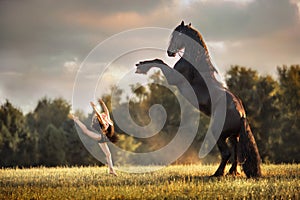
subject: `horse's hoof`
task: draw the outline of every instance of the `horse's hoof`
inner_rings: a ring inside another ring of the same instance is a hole
[[[230,172],[226,175],[235,176],[240,176],[241,174],[239,172],[235,171],[234,172]]]
[[[234,169],[230,169],[227,175],[238,176],[241,174],[238,172],[236,168]]]
[[[220,177],[225,176],[223,174],[219,173],[215,173],[209,177],[212,177],[210,178],[216,177]]]

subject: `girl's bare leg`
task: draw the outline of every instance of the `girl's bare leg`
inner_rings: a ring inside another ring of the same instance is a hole
[[[107,144],[105,143],[99,143],[100,148],[101,148],[104,153],[106,157],[107,163],[109,167],[109,173],[114,175],[117,176],[117,174],[114,169],[113,166],[111,154]],[[92,138],[96,140],[100,140],[101,139],[101,135],[95,133],[87,129],[87,128],[77,117],[73,115],[69,115],[68,117],[74,120],[82,130],[85,134]]]
[[[115,171],[113,166],[111,154],[109,149],[107,143],[99,143],[100,148],[101,148],[104,153],[106,157],[107,162],[109,169],[109,173],[114,175],[117,176],[117,173]]]
[[[91,131],[78,119],[79,118],[73,115],[68,116],[73,119],[76,124],[78,124],[78,125],[81,129],[83,132],[83,133],[87,135],[93,139],[98,141],[99,140],[101,139],[101,135],[97,134],[92,131]]]

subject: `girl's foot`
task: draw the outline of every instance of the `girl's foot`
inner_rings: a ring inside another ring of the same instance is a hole
[[[109,174],[116,176],[118,176],[118,174],[112,169],[110,169],[109,172]]]

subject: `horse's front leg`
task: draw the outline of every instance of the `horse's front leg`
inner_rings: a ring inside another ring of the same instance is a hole
[[[141,74],[147,74],[147,73],[151,68],[155,67],[160,69],[170,85],[178,85],[178,82],[183,78],[178,75],[179,74],[177,71],[170,67],[160,59],[156,59],[152,60],[142,61],[137,64],[136,65],[136,72],[134,73]]]
[[[221,155],[221,162],[218,168],[214,174],[213,176],[223,176],[224,174],[224,170],[229,158],[231,154],[226,142],[226,138],[222,137],[221,136],[218,140],[217,145],[220,151]]]
[[[161,68],[160,65],[166,65],[162,60],[158,59],[156,59],[152,60],[142,61],[137,64],[136,65],[137,69],[136,67],[136,72],[134,73],[143,74],[147,74],[147,73],[150,69],[154,67]]]

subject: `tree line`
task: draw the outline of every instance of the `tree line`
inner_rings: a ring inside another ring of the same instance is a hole
[[[227,87],[235,94],[241,98],[244,104],[250,124],[253,130],[263,162],[268,163],[299,163],[300,159],[298,142],[300,141],[300,116],[299,112],[300,102],[300,65],[288,66],[277,67],[277,79],[269,75],[260,75],[256,70],[240,66],[233,66],[225,73]],[[0,167],[10,167],[21,166],[25,167],[38,166],[58,166],[91,165],[101,165],[85,148],[81,141],[74,124],[67,116],[71,109],[71,104],[61,98],[50,99],[44,96],[37,104],[34,110],[26,115],[8,100],[1,105],[0,110]],[[134,97],[129,100],[130,117],[140,126],[146,125],[150,122],[149,109],[153,104],[162,104],[167,113],[166,123],[160,132],[151,138],[134,138],[125,133],[116,125],[115,130],[119,137],[118,146],[124,150],[136,152],[147,152],[159,149],[171,141],[180,126],[180,118],[181,112],[178,100],[175,94],[167,88],[158,83],[166,82],[159,70],[151,75],[148,85],[132,85],[132,92]],[[200,123],[197,134],[190,148],[178,159],[176,163],[210,162],[219,158],[218,150],[214,149],[205,159],[199,161],[198,152],[207,130],[210,118],[196,111],[189,115],[200,115]],[[122,90],[114,86],[113,89],[119,98],[117,107],[127,106],[127,102],[121,102]],[[85,116],[82,111],[77,111],[77,115],[89,126],[92,114]],[[112,111],[110,92],[101,97]],[[115,155],[115,162],[126,163],[126,158]]]

